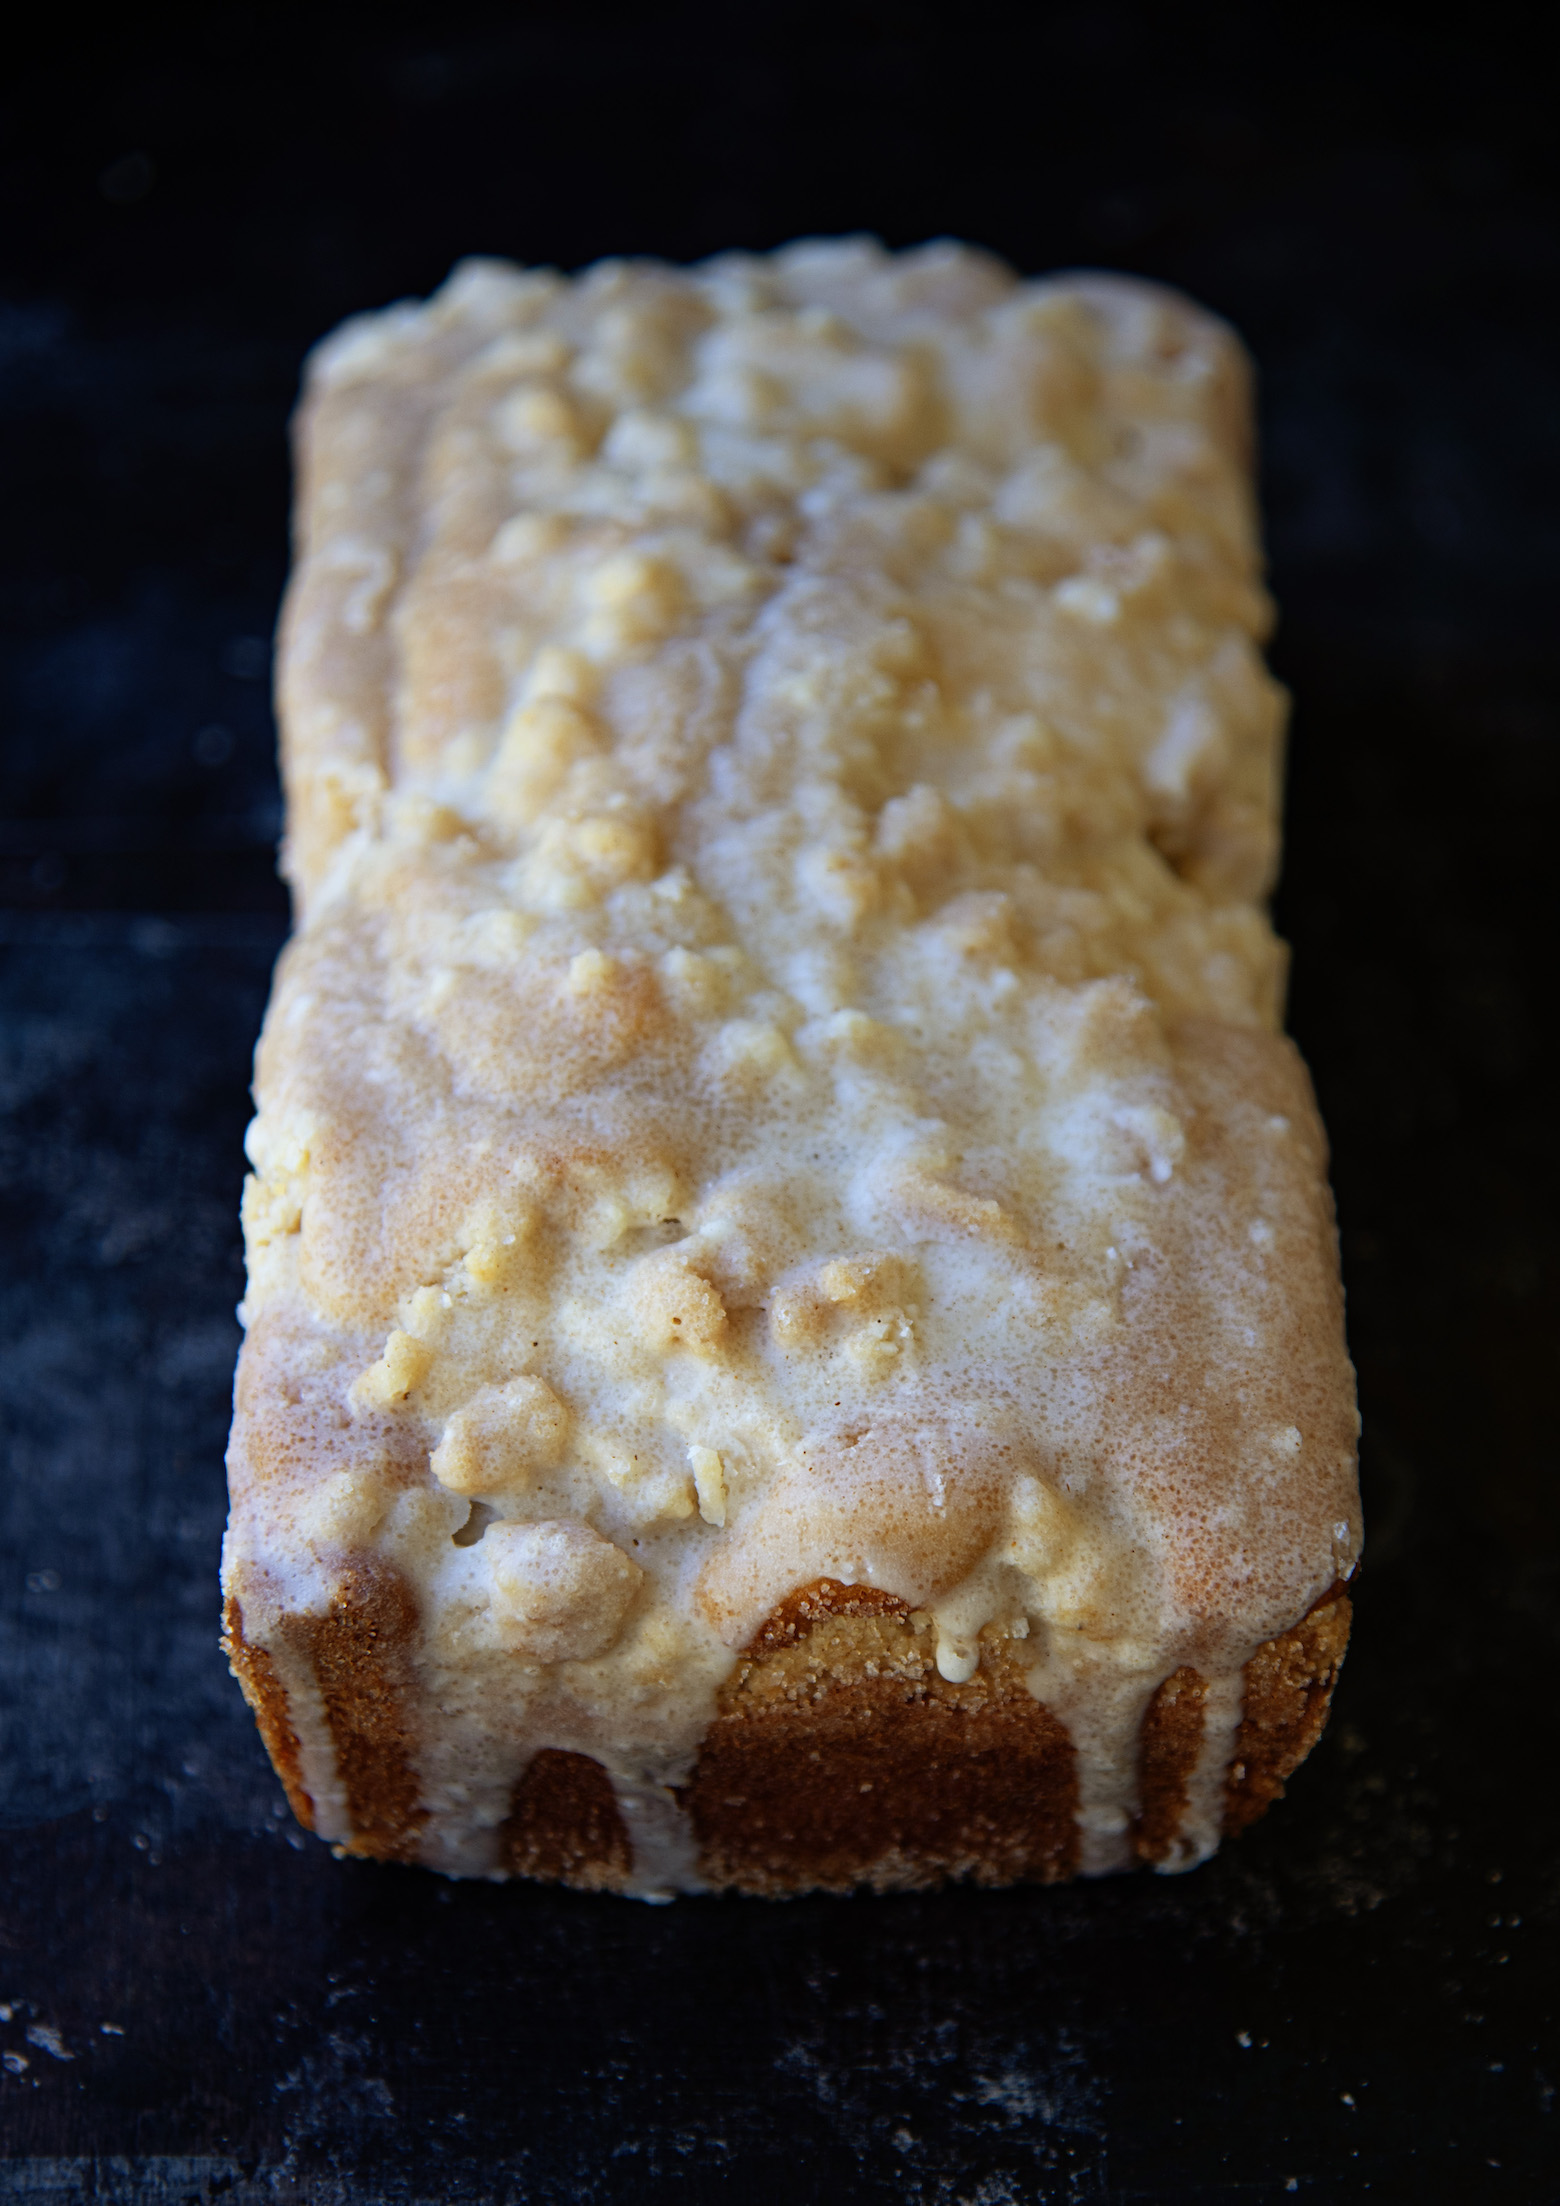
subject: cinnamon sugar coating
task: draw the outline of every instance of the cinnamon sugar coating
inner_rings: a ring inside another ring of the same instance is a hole
[[[1276,864],[1282,698],[1265,670],[1244,357],[1224,327],[1166,292],[1104,276],[1023,283],[986,256],[943,245],[896,257],[855,240],[684,269],[608,263],[577,278],[468,263],[433,300],[350,323],[315,354],[300,422],[297,563],[283,622],[280,695],[297,934],[284,957],[259,1051],[245,1218],[250,1267],[225,1569],[245,1685],[324,1836],[464,1874],[566,1874],[647,1889],[1099,1872],[1146,1854],[1183,1867],[1217,1843],[1230,1758],[1276,1770],[1289,1748],[1250,1746],[1249,1665],[1353,1573],[1359,1547],[1354,1414],[1322,1135],[1302,1064],[1279,1030],[1284,960],[1262,904]],[[916,1690],[859,1676],[800,1720],[729,1698],[765,1622],[815,1583],[875,1590],[895,1619],[815,1621],[809,1660],[875,1632],[916,1651]],[[879,1838],[827,1834],[826,1784],[785,1846],[720,1826],[714,1785],[778,1832],[824,1726],[840,1770],[893,1765]],[[1175,1817],[1142,1793],[1144,1714],[1179,1705]],[[1275,1683],[1311,1713],[1336,1659],[1308,1646]],[[985,1805],[966,1830],[935,1805],[954,1761]],[[617,1823],[594,1798],[578,1757],[608,1772]]]

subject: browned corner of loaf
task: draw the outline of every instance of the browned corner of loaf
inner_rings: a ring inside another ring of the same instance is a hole
[[[229,1595],[224,1603],[222,1647],[246,1700],[255,1715],[261,1736],[296,1818],[306,1829],[314,1829],[314,1806],[302,1779],[300,1746],[290,1718],[287,1696],[266,1650],[245,1640],[242,1609],[237,1597]]]
[[[916,1630],[906,1603],[876,1590],[821,1580],[790,1596],[762,1626],[726,1689],[684,1797],[699,1842],[702,1872],[712,1884],[772,1895],[808,1889],[910,1888],[962,1877],[986,1884],[1058,1880],[1075,1869],[1077,1786],[1072,1743],[1060,1721],[1030,1694],[1019,1666],[1002,1640],[983,1645],[981,1670],[967,1685],[952,1685],[937,1673],[932,1634]]]
[[[287,1630],[310,1661],[321,1694],[353,1830],[343,1851],[392,1861],[414,1859],[419,1831],[426,1819],[415,1772],[415,1734],[409,1710],[416,1705],[408,1651],[418,1620],[415,1598],[402,1577],[380,1565],[355,1564],[340,1577],[330,1606],[322,1616],[295,1616],[287,1619]]]
[[[1150,1702],[1140,1733],[1138,1774],[1139,1810],[1134,1829],[1134,1849],[1141,1862],[1156,1863],[1168,1857],[1177,1836],[1187,1803],[1190,1780],[1201,1751],[1207,1683],[1195,1669],[1184,1665],[1161,1683]]]
[[[512,1875],[563,1883],[586,1890],[620,1889],[632,1870],[632,1847],[608,1773],[593,1757],[576,1752],[544,1748],[533,1757],[514,1789],[510,1814],[500,1829],[501,1865]]]
[[[1322,1732],[1348,1643],[1353,1604],[1341,1587],[1335,1587],[1290,1631],[1263,1644],[1246,1666],[1244,1710],[1225,1787],[1224,1831],[1237,1834],[1255,1821],[1285,1791],[1285,1781],[1311,1751]]]

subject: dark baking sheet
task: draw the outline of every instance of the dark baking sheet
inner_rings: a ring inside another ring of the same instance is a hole
[[[1161,2201],[1560,2196],[1556,2110],[1557,1216],[1553,974],[1560,558],[1560,233],[1540,11],[1482,11],[1458,36],[1370,11],[1083,8],[1009,18],[944,8],[615,9],[138,12],[116,47],[34,25],[6,62],[0,250],[0,1099],[0,2198],[275,2201]],[[1282,923],[1295,948],[1293,1013],[1334,1137],[1353,1343],[1362,1383],[1369,1553],[1335,1725],[1280,1812],[1191,1878],[868,1901],[627,1903],[339,1863],[294,1831],[214,1640],[247,1059],[283,926],[265,648],[285,560],[285,421],[303,345],[348,310],[428,287],[471,248],[572,265],[607,251],[698,252],[850,226],[984,239],[1027,268],[1103,262],[1177,280],[1240,323],[1259,355],[1280,669],[1297,696]]]

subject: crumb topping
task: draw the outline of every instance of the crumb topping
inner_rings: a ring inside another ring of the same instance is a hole
[[[884,1588],[932,1619],[938,1676],[962,1687],[994,1640],[1108,1757],[1124,1674],[1149,1691],[1180,1664],[1235,1665],[1354,1565],[1354,1419],[1321,1134],[1300,1063],[1278,1033],[1285,961],[1262,906],[1275,869],[1283,700],[1259,653],[1269,623],[1248,477],[1246,368],[1228,331],[1168,293],[1107,276],[1026,282],[978,252],[845,241],[678,268],[607,262],[576,278],[468,262],[432,301],[351,322],[314,355],[300,433],[300,537],[281,650],[289,873],[301,910],[260,1045],[245,1216],[251,1270],[227,1570],[250,1606],[320,1606],[349,1554],[367,1545],[417,1588],[431,1703],[424,1786],[483,1831],[527,1741],[595,1754],[627,1782],[685,1769],[736,1654],[789,1591],[820,1576]]]

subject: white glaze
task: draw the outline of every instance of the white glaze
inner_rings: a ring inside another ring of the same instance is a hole
[[[613,1772],[646,1889],[689,1888],[695,1870],[675,1801],[738,1650],[783,1596],[820,1575],[885,1587],[934,1615],[941,1674],[967,1678],[987,1626],[1033,1638],[1033,1685],[1069,1726],[1078,1755],[1085,1869],[1124,1861],[1142,1708],[1181,1662],[1211,1678],[1210,1717],[1178,1858],[1200,1858],[1212,1836],[1232,1681],[1256,1644],[1293,1623],[1358,1554],[1353,1417],[1320,1133],[1299,1064],[1276,1033],[1284,961],[1260,904],[1274,867],[1281,702],[1256,649],[1266,623],[1246,467],[1245,369],[1228,331],[1167,294],[1112,278],[1021,284],[985,257],[942,246],[896,259],[859,240],[685,271],[601,268],[574,282],[474,263],[427,305],[351,325],[315,357],[299,549],[282,650],[291,873],[305,921],[283,964],[260,1053],[246,1220],[251,1268],[227,1577],[262,1645],[284,1609],[320,1614],[355,1559],[393,1568],[413,1591],[425,1859],[488,1874],[513,1786],[540,1744],[592,1753]]]

